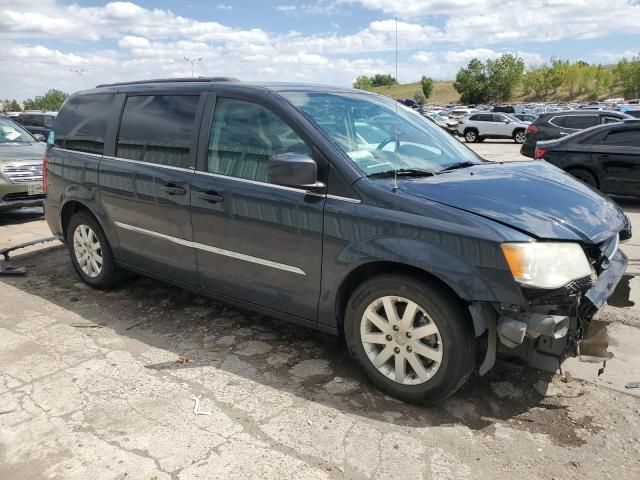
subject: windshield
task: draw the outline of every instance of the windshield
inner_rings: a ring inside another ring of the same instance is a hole
[[[478,163],[483,162],[475,153],[418,113],[387,98],[376,95],[356,93],[332,93],[282,92],[280,93],[310,118],[357,167],[365,176],[393,170],[419,170],[431,172],[440,171],[452,165],[468,162]]]
[[[6,118],[0,118],[0,144],[23,143],[37,142],[26,130],[25,130],[14,122]]]

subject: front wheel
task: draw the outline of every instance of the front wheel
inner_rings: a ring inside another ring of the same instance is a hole
[[[477,132],[474,130],[469,130],[464,134],[465,140],[468,143],[473,143],[477,141],[478,137]]]
[[[111,288],[119,281],[122,275],[120,270],[117,266],[107,239],[101,227],[92,215],[84,211],[80,211],[71,217],[66,233],[66,240],[74,268],[83,281],[94,288],[101,289]]]
[[[453,295],[441,288],[406,276],[396,275],[384,275],[368,281],[357,288],[348,303],[345,318],[345,336],[351,353],[374,384],[384,392],[402,400],[413,403],[432,404],[445,400],[461,387],[467,379],[475,366],[475,342],[462,306]]]

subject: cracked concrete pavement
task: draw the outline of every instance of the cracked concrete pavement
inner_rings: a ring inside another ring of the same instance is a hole
[[[596,365],[567,365],[567,377],[553,376],[501,362],[484,378],[475,377],[448,402],[430,409],[404,404],[375,391],[346,354],[340,339],[255,314],[148,279],[136,276],[111,292],[95,291],[84,285],[74,273],[65,248],[55,243],[17,252],[12,263],[28,268],[27,276],[0,278],[0,479],[263,479],[276,478],[329,479],[411,478],[426,479],[531,479],[640,478],[640,392],[623,389],[624,381],[640,380],[640,359],[637,352],[638,326],[634,303],[628,295],[626,308],[608,307],[605,314],[612,318],[616,358],[599,378]],[[0,246],[49,234],[36,212],[0,217]],[[193,415],[193,395],[201,397],[200,409],[212,415]]]

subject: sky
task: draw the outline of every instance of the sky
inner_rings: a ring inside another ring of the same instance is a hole
[[[249,81],[289,81],[348,86],[361,74],[390,73],[395,76],[395,28],[398,23],[398,80],[403,83],[418,80],[423,74],[436,79],[450,79],[472,58],[488,59],[508,52],[521,56],[527,65],[541,64],[552,56],[605,64],[640,54],[640,0],[305,0],[301,3],[290,0],[205,1],[201,0],[113,2],[48,0],[0,0],[0,98],[26,99],[55,88],[70,92],[108,82],[170,77],[191,76],[191,65],[184,57],[193,59],[195,76],[230,76]]]

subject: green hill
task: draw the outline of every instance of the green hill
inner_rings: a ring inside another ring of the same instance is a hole
[[[453,87],[453,81],[435,81],[433,91],[431,97],[427,100],[427,104],[446,104],[459,102],[459,95]],[[383,87],[374,87],[372,91],[395,99],[402,98],[413,98],[415,94],[421,87],[420,82],[402,84]],[[549,102],[578,101],[588,101],[587,94],[569,96],[565,88],[560,88],[556,95],[551,95],[545,100]],[[610,92],[600,96],[600,101],[609,98],[623,97],[622,87],[618,85],[613,85]],[[511,100],[513,102],[541,101],[538,99],[524,96],[520,88]]]

